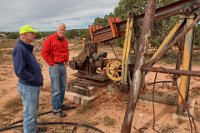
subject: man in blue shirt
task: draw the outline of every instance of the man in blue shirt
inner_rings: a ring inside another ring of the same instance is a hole
[[[24,123],[23,127],[24,129],[24,133],[36,133],[37,125],[37,113],[39,102],[39,98],[40,88],[43,84],[43,78],[40,66],[37,61],[33,53],[32,54],[33,48],[31,44],[34,40],[36,36],[37,30],[33,29],[34,28],[28,25],[23,25],[25,26],[20,27],[20,38],[15,47],[13,51],[13,60],[14,70],[16,75],[19,79],[17,87],[19,93],[22,98],[23,107],[24,115]]]

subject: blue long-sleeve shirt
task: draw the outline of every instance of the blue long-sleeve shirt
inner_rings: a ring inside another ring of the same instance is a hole
[[[21,40],[19,40],[15,47],[13,51],[13,61],[14,69],[15,73],[19,79],[19,82],[25,85],[34,86],[42,86],[43,84],[43,78],[42,74],[41,69],[35,57],[32,52],[33,50],[33,46],[29,44],[27,44]]]

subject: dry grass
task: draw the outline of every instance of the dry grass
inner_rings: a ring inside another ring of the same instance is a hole
[[[21,99],[19,97],[15,97],[17,98],[14,98],[6,102],[2,109],[0,111],[0,126],[3,126],[1,127],[8,125],[16,116],[20,111],[21,109],[22,111],[22,106]]]
[[[12,52],[10,49],[10,52],[4,51],[0,51],[0,62],[4,63],[7,62],[12,62]]]
[[[4,118],[3,111],[0,110],[0,120],[2,120]]]
[[[105,116],[101,118],[98,119],[106,126],[112,126],[116,124],[116,120],[113,118],[109,116]]]
[[[4,76],[5,77],[6,77],[11,74],[10,72],[9,74],[7,69],[2,69],[4,70],[0,72],[2,76],[3,74]]]
[[[17,39],[0,39],[0,49],[11,48],[13,48],[17,42]]]
[[[200,121],[200,111],[196,110],[198,111],[195,111],[195,118]]]
[[[5,114],[4,112],[0,110],[0,127],[2,127],[6,126],[9,121],[9,119]]]
[[[163,133],[175,133],[177,132],[173,130],[177,129],[178,126],[176,125],[171,125],[167,124],[160,127],[160,132]]]
[[[180,125],[184,123],[186,121],[180,117],[182,116],[178,116],[177,121],[178,124]]]
[[[5,79],[5,77],[1,75],[0,76],[0,81],[4,81]]]
[[[14,114],[20,111],[22,106],[22,103],[21,98],[17,97],[15,98],[14,98],[5,103],[4,107],[7,111],[8,109],[11,110],[12,113]]]
[[[7,94],[8,93],[7,89],[3,88],[2,88],[0,92],[0,97]]]
[[[61,126],[57,126],[55,125],[53,126],[49,128],[48,128],[47,132],[52,133],[71,133],[73,129],[69,126],[68,125],[64,126],[66,125]]]

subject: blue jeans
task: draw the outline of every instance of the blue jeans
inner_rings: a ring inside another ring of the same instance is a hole
[[[66,76],[67,76],[66,66],[63,64],[57,64],[54,66],[49,66],[49,71],[51,82],[51,88],[52,102],[53,112],[57,112],[61,111],[61,107],[63,103],[65,94],[65,92],[67,84],[67,80]]]
[[[40,87],[36,86],[30,86],[24,85],[18,82],[18,91],[22,99],[24,115],[23,125],[24,131],[24,133],[36,133],[37,127],[37,112],[39,103],[39,99]]]

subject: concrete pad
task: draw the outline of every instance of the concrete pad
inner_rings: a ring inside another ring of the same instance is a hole
[[[81,101],[81,105],[87,104],[91,101],[96,98],[96,96],[92,96],[88,97],[84,96],[86,97],[82,97]]]

